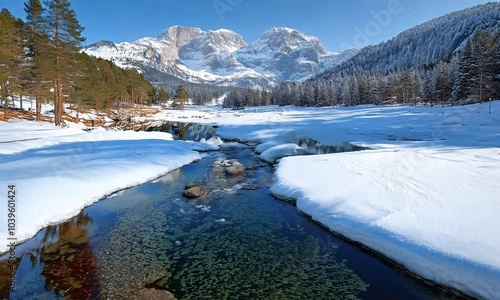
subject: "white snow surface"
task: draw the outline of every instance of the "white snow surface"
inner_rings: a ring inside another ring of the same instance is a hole
[[[223,138],[262,143],[258,150],[264,152],[283,144],[297,143],[297,138],[308,137],[327,145],[341,145],[346,142],[373,149],[364,151],[312,156],[297,156],[284,158],[279,163],[272,192],[283,197],[297,199],[297,208],[334,231],[376,250],[420,276],[457,289],[481,299],[500,299],[500,208],[500,101],[493,101],[492,114],[488,113],[488,103],[474,105],[449,107],[433,106],[373,106],[329,108],[260,107],[234,111],[211,107],[198,108],[190,107],[184,112],[162,112],[150,118],[203,123],[218,125],[218,135]]]
[[[16,227],[15,236],[19,242],[30,238],[45,226],[65,220],[77,214],[82,209],[107,195],[111,195],[117,191],[149,181],[201,158],[202,154],[195,151],[215,150],[218,145],[174,141],[169,133],[131,132],[98,130],[87,133],[76,125],[69,128],[58,128],[51,124],[21,121],[0,122],[0,183],[2,187],[0,195],[5,201],[5,205],[0,206],[0,252],[7,251],[7,189],[8,185],[15,185],[16,193]]]
[[[329,228],[369,247],[404,265],[410,270],[429,279],[449,285],[476,296],[494,299],[500,295],[500,235],[494,233],[499,228],[500,200],[500,149],[479,149],[433,148],[427,149],[377,150],[369,151],[365,154],[348,153],[303,157],[284,158],[280,163],[276,175],[276,183],[272,188],[273,193],[297,200],[298,209]]]
[[[272,147],[266,150],[260,155],[261,159],[272,164],[280,159],[285,157],[297,155],[299,152],[300,148],[298,145],[291,143],[287,143],[289,144],[284,144]]]

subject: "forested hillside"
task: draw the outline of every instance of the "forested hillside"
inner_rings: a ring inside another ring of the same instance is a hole
[[[500,28],[500,3],[496,2],[477,6],[459,11],[434,19],[405,31],[393,38],[377,45],[365,47],[355,56],[338,67],[324,73],[324,77],[341,72],[351,73],[362,71],[377,71],[388,72],[405,68],[418,68],[422,66],[431,65],[441,61],[449,61],[457,51],[461,51],[471,36],[480,28],[493,34]]]
[[[13,107],[13,95],[29,95],[36,98],[37,118],[40,119],[41,103],[49,101],[54,102],[54,115],[56,125],[63,125],[62,115],[65,102],[72,102],[80,108],[91,108],[100,109],[138,103],[145,104],[149,103],[160,93],[134,69],[126,70],[119,68],[111,62],[91,57],[80,52],[81,44],[85,39],[81,36],[84,28],[80,25],[68,0],[49,0],[43,6],[40,0],[30,0],[25,3],[26,21],[16,18],[5,8],[0,13],[0,27],[2,31],[0,35],[0,102],[5,110]]]

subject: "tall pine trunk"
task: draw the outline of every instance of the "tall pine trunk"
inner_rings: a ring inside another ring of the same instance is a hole
[[[59,35],[60,33],[60,27],[61,17],[59,11],[56,11],[55,16],[54,29],[55,37],[54,35],[55,51],[55,71],[54,94],[54,110],[55,126],[63,126],[64,124],[62,117],[62,97],[61,68],[61,47],[62,47]]]
[[[41,99],[39,93],[38,86],[37,89],[35,93],[36,101],[36,120],[39,121],[41,120],[41,105],[42,107]]]

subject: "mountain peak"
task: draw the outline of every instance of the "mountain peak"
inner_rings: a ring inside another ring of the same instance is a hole
[[[102,40],[95,43],[89,45],[85,48],[95,48],[95,49],[103,47],[116,48],[116,44],[114,42],[106,40]]]
[[[216,34],[231,35],[240,35],[235,32],[231,30],[227,29],[219,29],[215,30],[210,30],[208,31]]]
[[[267,32],[286,32],[291,33],[297,31],[298,31],[298,30],[287,27],[273,27],[266,31]]]
[[[160,41],[167,40],[171,41],[176,40],[182,40],[186,38],[191,38],[191,39],[200,34],[204,32],[201,28],[185,26],[176,25],[168,28],[159,34],[157,39]]]
[[[267,37],[276,36],[292,36],[301,37],[305,38],[307,36],[298,30],[286,27],[273,27],[263,33],[261,37],[262,39]]]
[[[199,36],[208,41],[209,39],[212,44],[220,46],[219,47],[223,48],[228,48],[226,49],[234,48],[234,51],[238,49],[247,45],[245,41],[243,40],[242,36],[235,32],[230,30],[224,29],[221,29],[213,31],[209,31]]]
[[[318,38],[313,36],[308,36],[298,30],[286,27],[273,27],[262,34],[261,39],[254,43],[264,43],[271,47],[276,48],[281,48],[285,52],[295,51],[295,49],[307,47],[312,48],[316,51],[321,55],[329,54]]]

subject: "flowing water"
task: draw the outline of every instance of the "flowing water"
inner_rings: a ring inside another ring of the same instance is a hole
[[[268,188],[272,181],[272,166],[262,163],[249,146],[233,143],[224,145],[220,151],[209,154],[201,161],[184,167],[154,181],[120,192],[89,207],[67,222],[46,228],[17,248],[16,292],[8,294],[8,265],[4,257],[0,259],[0,299],[95,299],[170,299],[168,290],[178,299],[438,299],[449,299],[441,291],[414,279],[401,270],[332,234],[299,213],[292,205],[278,201],[270,196]],[[246,166],[245,174],[240,176],[227,176],[213,165],[222,159],[236,159]],[[181,197],[186,183],[199,182],[208,193],[198,200],[188,200]],[[154,290],[159,293],[155,298],[148,293]]]

